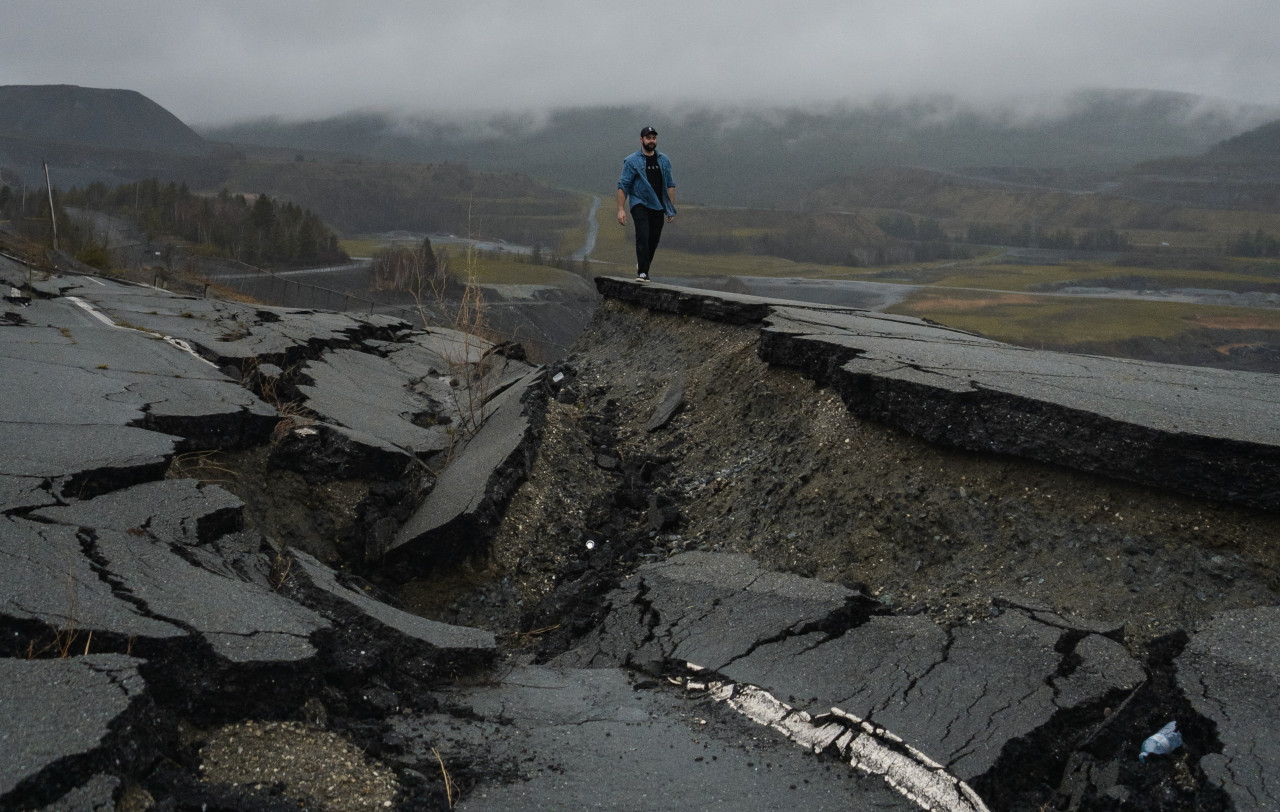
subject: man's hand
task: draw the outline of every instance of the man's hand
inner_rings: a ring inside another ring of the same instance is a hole
[[[627,222],[627,215],[625,209],[619,207],[617,214],[617,222],[622,226],[626,226]]]

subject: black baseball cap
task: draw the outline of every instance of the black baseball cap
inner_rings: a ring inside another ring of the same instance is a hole
[[[640,133],[641,137],[649,135],[658,135],[658,131],[651,126],[647,126],[642,129]]]

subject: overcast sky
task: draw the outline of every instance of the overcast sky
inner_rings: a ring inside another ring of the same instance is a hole
[[[298,119],[372,108],[408,112],[531,110],[580,105],[651,103],[779,104],[845,101],[942,93],[974,101],[1039,98],[1083,87],[1136,88],[1177,91],[1280,106],[1280,9],[1274,0],[1021,0],[649,0],[640,3],[609,0],[202,0],[0,0],[0,84],[70,84],[138,90],[194,125],[273,115]]]

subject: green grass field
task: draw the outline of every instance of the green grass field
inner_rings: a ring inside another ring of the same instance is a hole
[[[374,238],[349,238],[339,240],[339,247],[351,257],[364,258],[372,257],[377,250],[388,245],[385,240]]]
[[[1021,346],[1067,346],[1097,342],[1112,342],[1141,337],[1168,339],[1193,330],[1206,328],[1280,331],[1280,312],[1274,309],[1225,307],[1176,302],[1085,298],[1012,293],[991,293],[930,287],[919,289],[887,312],[925,318],[953,327]]]
[[[1146,337],[1169,339],[1197,328],[1212,327],[1280,331],[1280,311],[1261,308],[1216,307],[1172,302],[1055,296],[1027,292],[1040,285],[1077,281],[1083,283],[1117,277],[1156,277],[1167,287],[1221,287],[1224,282],[1263,283],[1277,281],[1275,261],[1228,260],[1229,271],[1138,268],[1087,262],[1072,262],[1053,265],[1012,265],[999,262],[1000,251],[970,260],[867,269],[797,263],[766,256],[692,254],[660,249],[654,263],[654,278],[733,276],[795,277],[917,283],[922,287],[887,312],[935,320],[942,324],[1022,346],[1058,345],[1063,346]],[[614,206],[605,206],[600,213],[600,236],[591,271],[601,275],[631,276],[634,263],[632,232],[617,225]],[[681,217],[666,228],[680,228]]]
[[[1236,271],[1215,272],[1183,269],[1152,269],[1084,262],[1071,262],[1058,265],[1029,266],[998,263],[970,264],[957,272],[938,279],[931,284],[938,287],[974,288],[1009,291],[1029,291],[1040,285],[1069,282],[1077,282],[1083,285],[1117,277],[1148,277],[1166,287],[1205,288],[1220,288],[1227,284],[1274,283],[1275,279],[1265,274],[1248,272],[1251,264],[1244,262],[1231,262]]]

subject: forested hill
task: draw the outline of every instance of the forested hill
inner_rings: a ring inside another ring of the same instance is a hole
[[[209,148],[204,139],[166,109],[140,93],[130,90],[88,88],[70,85],[0,85],[0,136],[46,142],[78,144],[101,148],[196,155],[206,154]]]
[[[970,107],[948,98],[815,110],[688,108],[676,112],[648,107],[602,107],[559,110],[544,117],[507,115],[461,120],[362,113],[300,123],[270,119],[208,129],[204,134],[212,140],[345,152],[389,160],[465,163],[474,169],[518,171],[547,179],[557,185],[589,189],[612,189],[622,157],[637,145],[639,126],[651,124],[660,131],[660,149],[679,158],[677,182],[687,190],[685,200],[724,205],[796,205],[810,187],[835,175],[879,166],[987,167],[994,166],[1051,167],[1112,171],[1149,159],[1200,154],[1216,144],[1276,117],[1277,111],[1180,94],[1145,91],[1090,91],[1045,104],[1040,111]]]
[[[1280,164],[1280,119],[1266,124],[1223,142],[1210,151],[1207,157],[1214,157],[1226,159],[1241,159]]]

